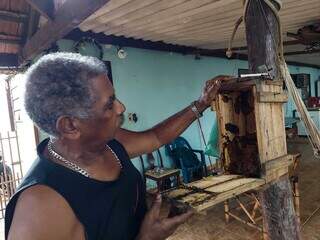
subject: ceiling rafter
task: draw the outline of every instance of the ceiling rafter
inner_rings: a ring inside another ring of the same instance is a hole
[[[26,62],[30,60],[38,54],[44,50],[48,48],[57,40],[62,38],[97,10],[110,0],[94,0],[96,1],[88,0],[77,1],[71,0],[66,0],[64,3],[56,12],[53,20],[49,21],[32,36],[26,43],[21,52],[20,59],[21,62]]]

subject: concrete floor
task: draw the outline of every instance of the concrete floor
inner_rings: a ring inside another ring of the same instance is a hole
[[[246,225],[232,219],[229,224],[226,224],[224,220],[224,209],[222,204],[215,206],[212,210],[207,212],[207,215],[195,215],[186,223],[178,228],[176,232],[168,239],[173,240],[253,240],[258,240],[262,239],[261,233],[257,230],[251,228]],[[300,152],[302,156],[300,164],[299,177],[299,190],[301,195],[300,200],[301,212],[301,223],[304,223],[316,208],[320,206],[320,159],[315,160],[312,150],[309,144],[307,144],[306,139],[297,138],[295,141],[288,144],[288,152]],[[320,210],[302,227],[302,239],[307,240],[320,240]]]

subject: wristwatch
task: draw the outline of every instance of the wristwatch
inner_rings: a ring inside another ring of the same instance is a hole
[[[191,103],[191,110],[193,111],[197,118],[199,118],[203,116],[203,115],[198,109],[195,103],[198,101],[195,101]]]

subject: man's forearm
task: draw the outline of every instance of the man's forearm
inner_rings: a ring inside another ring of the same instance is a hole
[[[191,109],[191,105],[189,105],[189,106],[180,111],[152,128],[151,131],[153,131],[157,138],[161,146],[168,143],[179,136],[197,117],[196,113]],[[201,114],[207,107],[200,103],[201,102],[196,101],[195,104],[197,109]]]

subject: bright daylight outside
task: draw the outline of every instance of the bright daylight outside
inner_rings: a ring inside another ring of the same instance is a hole
[[[0,156],[0,193],[0,240],[4,239],[4,219],[5,207],[8,201],[21,179],[30,167],[36,155],[35,129],[31,121],[28,117],[24,109],[23,101],[24,83],[23,74],[11,75],[2,74],[0,77]]]

